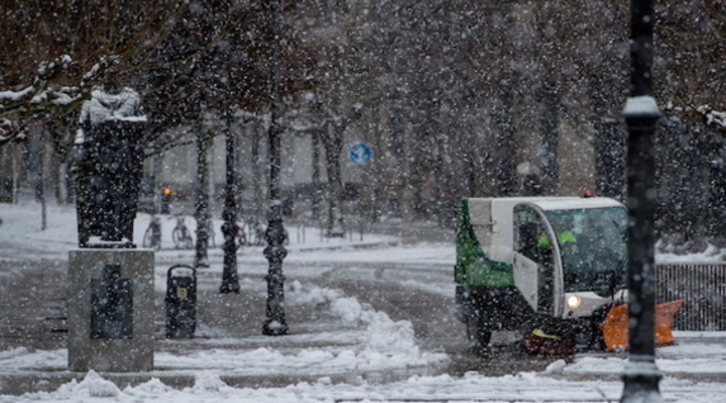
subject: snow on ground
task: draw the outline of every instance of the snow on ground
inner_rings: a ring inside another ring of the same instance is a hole
[[[626,360],[621,356],[579,356],[570,362],[556,361],[543,372],[527,372],[499,377],[488,377],[473,371],[461,377],[412,375],[402,382],[375,382],[358,378],[336,381],[329,375],[366,370],[387,370],[432,365],[451,359],[444,354],[421,351],[416,343],[413,327],[409,321],[393,321],[385,313],[376,311],[339,291],[312,286],[296,280],[290,282],[287,296],[291,304],[325,304],[344,326],[334,331],[326,329],[316,335],[292,336],[271,346],[240,349],[227,348],[224,340],[211,339],[209,348],[184,355],[167,352],[154,353],[158,373],[188,375],[194,378],[193,386],[175,389],[154,378],[136,386],[119,387],[92,370],[80,381],[71,381],[51,391],[34,392],[19,396],[0,396],[0,402],[195,402],[283,402],[460,401],[516,402],[521,401],[618,401],[622,393],[622,382],[612,377],[622,371]],[[445,270],[448,274],[455,257],[453,244],[399,244],[396,237],[372,234],[328,241],[314,235],[318,229],[305,229],[305,243],[296,228],[291,235],[288,260],[301,265],[324,266],[326,262],[346,262],[404,264],[419,264],[427,270]],[[71,207],[49,206],[47,213],[48,229],[41,231],[40,207],[33,203],[21,205],[0,204],[0,263],[0,271],[22,270],[22,261],[34,259],[67,259],[68,250],[76,247],[75,210]],[[724,333],[678,332],[677,337],[686,337],[694,342],[659,349],[657,366],[665,373],[725,373],[726,346],[712,342],[726,337]],[[25,347],[0,352],[0,374],[45,373],[50,376],[66,371],[67,350],[33,351]],[[721,402],[726,394],[725,384],[676,379],[666,376],[659,384],[664,400],[670,402]],[[292,383],[283,387],[253,388],[228,385],[223,378],[236,375],[281,376],[303,374],[317,378],[313,381]],[[158,256],[161,262],[172,261],[180,255],[169,242],[173,223],[170,217],[163,217],[165,246]],[[317,337],[329,346],[287,350],[281,343],[295,342],[294,337]],[[265,263],[259,248],[249,248],[240,254],[241,261],[252,263]],[[150,217],[141,214],[136,222],[135,239],[139,244]],[[712,261],[719,253],[708,251],[702,255],[688,257],[688,261]],[[454,288],[449,284],[430,283],[427,287],[449,293]],[[221,260],[221,251],[210,251],[210,260]],[[414,289],[425,285],[401,280],[403,284]],[[157,282],[164,276],[164,267],[157,267]],[[311,269],[305,273],[313,277],[324,272]],[[575,380],[592,378],[602,374],[602,380]],[[660,256],[659,260],[676,260],[671,256]],[[187,224],[193,232],[193,220],[189,217]],[[221,241],[221,233],[216,233],[217,244]],[[216,232],[222,222],[215,222]]]
[[[683,255],[672,253],[667,250],[671,248],[666,248],[666,251],[658,253],[656,256],[657,263],[704,263],[723,262],[725,257],[724,253],[725,251],[713,245],[707,245],[705,250],[699,253],[694,253]]]

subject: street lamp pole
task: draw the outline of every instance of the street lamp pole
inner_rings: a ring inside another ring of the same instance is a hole
[[[286,334],[288,329],[286,322],[284,308],[284,277],[282,267],[282,263],[287,254],[287,250],[284,246],[285,236],[282,218],[282,205],[280,183],[281,159],[281,135],[282,129],[279,122],[280,92],[280,34],[281,0],[269,0],[271,16],[272,40],[270,58],[271,79],[270,88],[270,124],[268,133],[270,174],[269,192],[270,200],[268,216],[268,225],[265,235],[267,242],[264,254],[269,263],[269,269],[266,277],[268,288],[267,293],[266,316],[263,326],[263,334],[276,336]]]
[[[629,358],[622,375],[624,387],[621,403],[639,402],[643,403],[662,402],[658,385],[662,375],[655,364],[655,330],[654,217],[657,202],[655,180],[654,136],[657,122],[661,115],[652,92],[653,36],[653,8],[651,0],[631,0],[631,92],[623,112],[628,131],[626,172],[627,170],[627,205],[629,210],[628,243],[629,260],[627,282],[628,286],[629,314],[628,334],[630,347]]]

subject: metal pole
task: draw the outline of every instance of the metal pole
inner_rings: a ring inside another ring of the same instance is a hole
[[[222,284],[220,288],[220,293],[239,293],[240,289],[237,270],[237,262],[235,238],[238,231],[237,221],[238,211],[236,199],[237,188],[235,158],[235,137],[230,128],[231,124],[228,111],[225,136],[226,154],[226,177],[225,196],[224,203],[222,232],[224,237],[224,250],[223,267]]]
[[[627,204],[629,209],[628,246],[629,259],[627,280],[629,301],[629,358],[622,375],[624,386],[621,402],[662,402],[658,385],[662,375],[655,364],[655,332],[654,328],[655,294],[654,251],[654,214],[657,202],[655,180],[654,136],[660,112],[652,95],[653,31],[653,8],[651,0],[631,0],[631,95],[626,104],[623,114],[628,128],[627,155],[626,169],[627,173]]]
[[[263,334],[276,336],[286,334],[288,329],[286,322],[284,308],[284,277],[282,267],[282,263],[287,253],[284,243],[285,237],[282,218],[282,205],[280,183],[281,157],[281,128],[279,122],[280,90],[280,34],[281,0],[269,0],[271,16],[272,39],[270,59],[271,77],[271,89],[270,125],[268,134],[269,148],[270,180],[269,189],[270,201],[268,217],[268,226],[265,235],[267,246],[264,250],[264,254],[269,263],[269,269],[266,278],[268,286],[266,310],[266,316],[263,326]]]

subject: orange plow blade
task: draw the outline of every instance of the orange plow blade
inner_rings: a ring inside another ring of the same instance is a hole
[[[669,344],[675,342],[675,337],[672,333],[672,323],[676,313],[685,300],[680,299],[661,304],[655,306],[655,340],[656,344]]]
[[[627,305],[615,305],[610,310],[601,326],[604,342],[608,350],[611,350],[628,346],[628,312]],[[675,315],[684,301],[680,299],[660,304],[655,306],[655,343],[658,345],[669,344],[675,342],[675,337],[672,332],[672,323]]]

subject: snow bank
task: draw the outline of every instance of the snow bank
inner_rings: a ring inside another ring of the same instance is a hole
[[[50,393],[45,393],[29,394],[37,396],[41,400],[65,399],[72,400],[77,400],[92,398],[117,398],[121,392],[117,386],[110,381],[104,379],[94,371],[90,370],[87,374],[84,379],[80,382],[73,380],[71,382],[61,386],[56,392]]]
[[[355,298],[346,297],[339,291],[314,286],[306,288],[297,280],[292,283],[290,296],[293,303],[300,303],[304,302],[320,306],[329,305],[331,314],[337,316],[344,324],[365,326],[364,336],[356,350],[346,350],[331,359],[331,363],[353,369],[368,371],[373,370],[382,370],[397,367],[406,367],[431,365],[447,361],[448,357],[444,354],[422,353],[417,346],[413,326],[409,320],[393,321],[386,313],[374,310],[367,304],[362,304]]]

